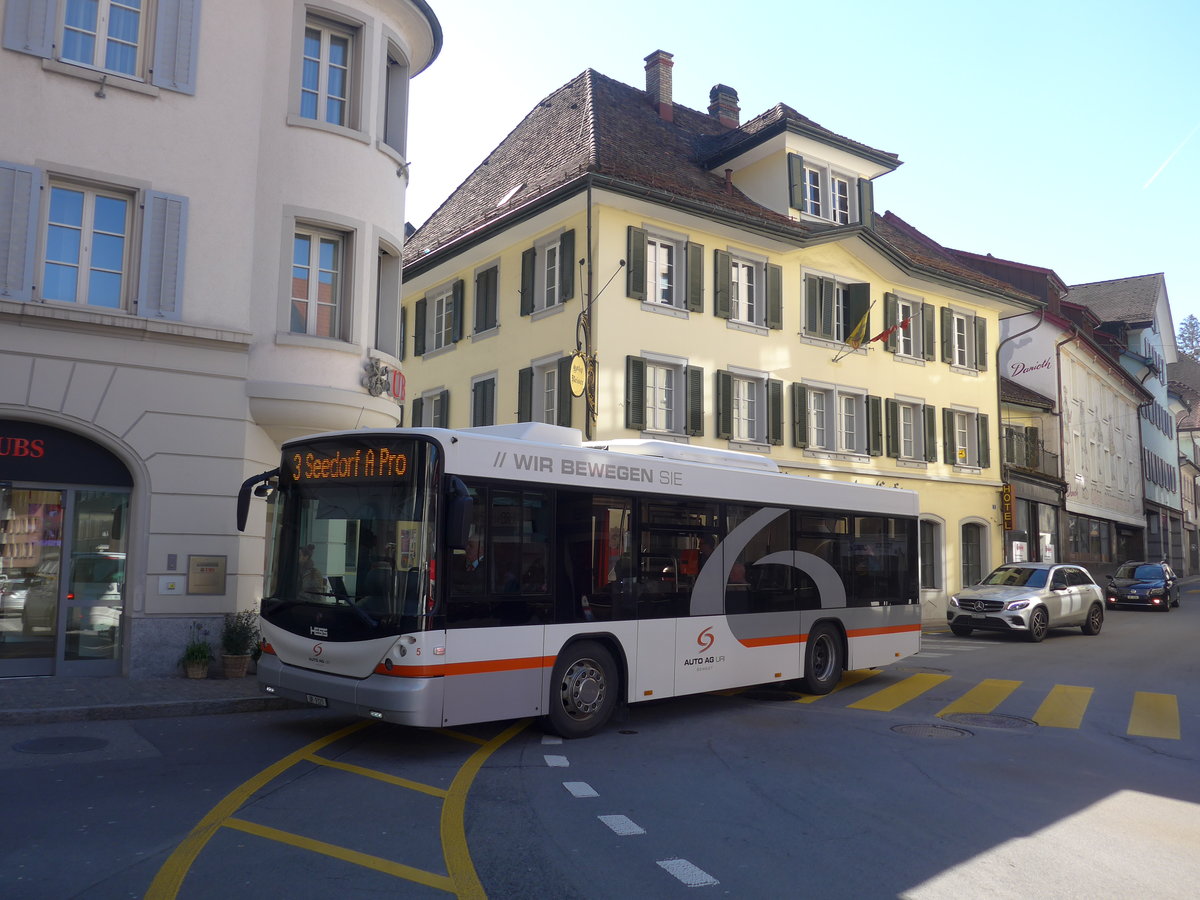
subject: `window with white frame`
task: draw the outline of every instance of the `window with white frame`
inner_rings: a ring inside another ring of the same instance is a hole
[[[845,341],[865,316],[869,319],[864,332],[869,332],[870,283],[858,283],[814,273],[806,273],[804,279],[804,333],[809,336],[832,341]]]
[[[677,281],[677,261],[679,254],[678,242],[650,234],[646,238],[646,302],[659,303],[666,305],[677,305],[678,288]]]
[[[897,408],[899,452],[900,458],[909,459],[916,459],[922,457],[920,410],[915,404],[907,403],[899,403]]]
[[[351,128],[355,127],[354,89],[357,76],[356,43],[356,28],[311,15],[306,21],[303,34],[298,115],[303,119],[313,120],[336,126]]]
[[[431,321],[430,338],[428,346],[428,350],[437,350],[452,343],[455,325],[454,320],[454,301],[453,292],[449,286],[440,292],[429,297]]]
[[[518,371],[518,397],[517,422],[535,421],[569,427],[571,423],[572,397],[570,386],[570,372],[572,356],[559,355],[533,361],[532,365]]]
[[[449,390],[439,389],[426,391],[412,401],[412,426],[417,427],[449,427]]]
[[[574,230],[565,230],[542,238],[522,254],[520,298],[520,314],[524,316],[559,307],[574,296],[574,272],[572,268],[574,253]]]
[[[809,433],[808,444],[811,448],[846,453],[864,454],[868,452],[866,397],[865,391],[849,390],[842,388],[821,386],[807,388]]]
[[[687,364],[686,359],[660,354],[647,353],[641,356],[628,356],[626,360],[625,425],[631,429],[671,435],[700,435],[703,428],[703,370]]]
[[[297,334],[305,334],[318,337],[340,337],[346,250],[348,240],[346,235],[327,230],[298,225],[293,236],[292,283],[290,310],[290,331]]]
[[[149,93],[146,86],[190,94],[195,93],[199,5],[195,0],[6,0],[3,45],[6,49],[39,57],[54,71],[102,83],[96,95],[103,98],[108,86]]]
[[[942,536],[943,526],[939,521],[922,518],[919,523],[920,588],[934,590],[940,589],[942,580],[941,573],[943,568],[942,559],[944,541]]]
[[[788,160],[790,187],[790,198],[789,205],[807,215],[837,224],[849,224],[859,220],[858,204],[854,189],[858,180],[849,174],[835,169],[822,161],[788,153]]]
[[[734,377],[733,382],[732,409],[732,439],[738,441],[756,442],[761,440],[761,400],[759,396],[759,384],[748,378]]]
[[[716,404],[717,436],[736,442],[754,444],[782,444],[782,383],[767,377],[766,373],[732,367],[717,372],[717,389]]]
[[[465,281],[456,279],[451,282],[438,286],[414,304],[414,355],[421,356],[449,347],[461,340],[463,335]]]
[[[550,363],[534,367],[534,415],[536,421],[552,424],[557,424],[559,401],[558,369],[556,364]]]
[[[964,310],[942,307],[941,312],[942,344],[942,361],[956,367],[981,371],[986,370],[988,366],[987,322],[985,318]],[[931,358],[927,352],[926,358]]]
[[[141,74],[144,49],[145,17],[141,0],[68,0],[61,4],[62,24],[61,59],[123,75],[137,77]]]
[[[952,318],[953,329],[952,333],[953,351],[952,361],[957,366],[968,367],[970,358],[970,351],[967,332],[968,320],[966,316],[955,313]]]
[[[924,325],[922,314],[924,305],[921,301],[892,295],[886,306],[886,328],[896,327],[889,335],[888,345],[899,356],[920,359],[925,355],[924,338]]]
[[[945,408],[943,414],[944,459],[948,463],[959,466],[982,468],[990,467],[989,417],[976,411],[953,408]]]
[[[731,261],[730,319],[762,327],[765,321],[765,304],[763,294],[762,264],[734,257]]]
[[[52,181],[49,190],[49,201],[44,236],[43,275],[41,293],[43,299],[111,309],[127,309],[129,300],[130,239],[134,202],[133,194]]]
[[[987,572],[986,545],[986,525],[968,521],[961,526],[961,574],[963,586],[979,583]]]
[[[645,405],[646,413],[646,429],[656,431],[673,432],[678,429],[677,386],[679,373],[677,367],[652,363],[646,365]]]
[[[535,303],[536,308],[541,309],[552,307],[557,301],[559,288],[560,250],[557,241],[543,245],[540,255],[542,263],[538,273],[538,299]]]

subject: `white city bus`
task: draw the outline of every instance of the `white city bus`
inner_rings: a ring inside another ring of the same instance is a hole
[[[246,480],[239,497],[239,528],[244,528],[251,492],[272,500],[258,677],[266,691],[322,707],[412,726],[441,726],[539,715],[563,737],[585,737],[604,726],[618,704],[794,679],[810,694],[830,692],[846,669],[877,667],[918,652],[920,643],[917,553],[917,497],[909,491],[784,474],[764,456],[651,440],[584,443],[578,430],[528,423],[457,430],[430,428],[361,430],[306,437],[284,444],[280,469]]]

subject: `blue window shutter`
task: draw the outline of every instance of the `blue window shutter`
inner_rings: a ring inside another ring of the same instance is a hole
[[[41,170],[11,163],[0,162],[0,297],[11,300],[26,301],[31,299],[35,265],[34,253],[37,240],[38,210],[38,194],[42,181]]]
[[[3,48],[44,58],[52,57],[57,16],[57,3],[53,0],[7,0],[4,21]]]
[[[180,320],[183,297],[188,200],[184,197],[156,192],[148,192],[143,213],[142,250],[139,283],[139,296],[136,309],[138,315]]]
[[[200,0],[159,0],[157,12],[154,54],[150,79],[154,85],[164,89],[195,95],[196,83],[196,66],[199,25]]]

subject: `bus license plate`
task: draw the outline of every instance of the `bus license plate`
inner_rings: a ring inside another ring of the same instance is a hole
[[[306,694],[306,700],[309,704],[320,707],[327,707],[327,699],[323,697],[309,694]]]

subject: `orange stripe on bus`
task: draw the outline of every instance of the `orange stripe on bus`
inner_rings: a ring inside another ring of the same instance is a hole
[[[784,635],[756,638],[738,639],[739,643],[749,648],[755,648],[804,642],[808,641],[808,634],[800,635]],[[918,632],[922,629],[920,624],[905,625],[849,630],[846,635],[850,638],[911,632]]]
[[[487,660],[439,665],[411,666],[394,666],[389,670],[382,664],[376,667],[375,673],[395,677],[423,678],[428,677],[481,674],[508,671],[517,671],[553,667],[556,657],[531,657],[525,658],[498,660]]]

